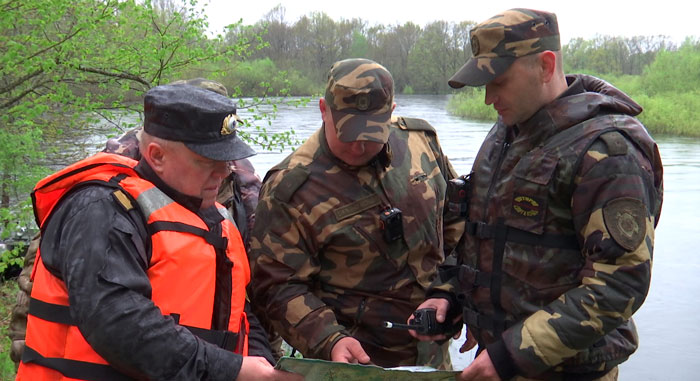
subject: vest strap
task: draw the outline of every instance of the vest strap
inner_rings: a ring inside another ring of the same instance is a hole
[[[225,249],[228,244],[227,238],[214,234],[210,231],[186,224],[178,222],[156,221],[148,225],[149,234],[153,235],[160,231],[173,231],[193,234],[204,238],[206,242],[218,249]]]
[[[99,364],[82,361],[59,358],[53,358],[45,357],[29,346],[25,346],[21,361],[28,364],[32,363],[58,371],[66,377],[83,380],[127,381],[132,379],[120,373],[108,365],[103,364]]]
[[[479,270],[467,265],[460,265],[458,266],[449,266],[448,268],[440,269],[439,272],[441,279],[444,282],[456,276],[463,291],[466,292],[471,292],[476,287],[489,287],[491,280],[491,273]]]
[[[493,239],[497,237],[499,229],[505,229],[505,240],[512,242],[537,246],[574,250],[580,249],[578,241],[575,235],[569,235],[546,233],[540,235],[509,226],[505,225],[490,225],[483,222],[477,222],[467,221],[465,228],[466,233],[481,239]]]
[[[182,325],[182,326],[201,339],[231,352],[238,353],[242,353],[243,348],[238,345],[241,340],[240,340],[239,336],[245,337],[245,335],[240,335],[237,333],[230,331],[212,330],[189,326]]]
[[[49,303],[30,297],[28,314],[32,315],[44,320],[67,325],[76,325],[70,314],[69,306],[55,304]]]
[[[463,318],[468,327],[474,327],[491,332],[493,334],[496,332],[502,332],[509,327],[513,325],[514,322],[504,319],[499,319],[494,316],[485,315],[469,307],[463,307]]]
[[[34,298],[30,298],[28,314],[44,320],[56,323],[74,326],[76,325],[70,314],[68,306],[61,305],[44,302]],[[235,353],[238,348],[239,338],[239,334],[231,331],[212,330],[189,326],[181,325],[185,328],[201,339]],[[173,316],[177,324],[180,316]]]
[[[68,325],[76,325],[70,314],[70,310],[68,306],[44,302],[38,299],[29,297],[29,310],[27,313],[40,319],[57,323]]]

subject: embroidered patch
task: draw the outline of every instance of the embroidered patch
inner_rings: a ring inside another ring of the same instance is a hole
[[[480,48],[480,44],[478,39],[477,36],[472,36],[471,39],[471,48],[473,56],[475,57],[478,55],[479,55]]]
[[[634,251],[642,242],[646,234],[645,221],[646,209],[643,203],[638,199],[623,197],[608,202],[603,209],[603,218],[610,235],[617,244],[629,251]]]
[[[337,221],[343,220],[357,214],[381,204],[381,199],[376,193],[371,195],[367,196],[360,199],[342,207],[335,209],[334,212]]]
[[[516,213],[523,216],[528,217],[534,217],[540,214],[541,203],[535,199],[526,195],[516,194],[513,200],[513,208]]]

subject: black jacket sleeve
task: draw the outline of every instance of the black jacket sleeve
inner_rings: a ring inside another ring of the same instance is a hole
[[[146,273],[148,252],[144,242],[148,242],[140,231],[144,231],[142,221],[137,221],[112,199],[112,189],[99,186],[89,186],[75,192],[60,204],[43,231],[41,246],[41,255],[46,266],[53,274],[64,280],[69,293],[70,311],[82,334],[93,348],[115,368],[136,379],[162,380],[233,380],[238,376],[242,362],[242,357],[205,342],[178,325],[169,316],[163,316],[151,300],[151,286]]]
[[[266,332],[257,318],[252,311],[250,303],[246,301],[244,310],[247,316],[250,328],[249,337],[249,349],[248,351],[250,356],[260,356],[265,358],[273,367],[276,363],[272,354]]]

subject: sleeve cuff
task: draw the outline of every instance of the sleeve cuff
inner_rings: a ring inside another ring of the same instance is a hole
[[[448,316],[456,316],[463,311],[461,311],[461,306],[459,302],[454,294],[443,290],[437,289],[433,289],[427,291],[426,299],[435,298],[440,298],[448,300],[450,307],[450,311],[448,312]]]
[[[331,361],[331,355],[333,346],[342,338],[350,336],[348,333],[344,331],[339,331],[330,336],[327,340],[325,345],[323,346],[322,359],[329,361]]]
[[[503,380],[508,380],[516,376],[519,372],[503,341],[499,340],[487,346],[488,354],[493,365],[499,376]]]

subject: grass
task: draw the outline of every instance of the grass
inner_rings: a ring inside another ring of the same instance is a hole
[[[683,93],[663,93],[649,96],[638,90],[635,83],[621,81],[628,86],[620,87],[626,92],[625,88],[630,88],[628,94],[637,102],[643,106],[644,110],[638,117],[652,135],[659,134],[694,137],[700,137],[700,121],[697,117],[697,111],[700,107],[700,92],[694,91]],[[484,92],[482,87],[474,90],[458,93],[452,97],[447,107],[450,113],[459,116],[477,120],[494,121],[498,118],[493,108],[484,104]]]
[[[14,380],[16,374],[14,362],[10,358],[10,351],[11,341],[7,335],[12,309],[15,304],[18,286],[15,278],[0,283],[0,339],[3,343],[0,347],[0,380],[5,381]]]

